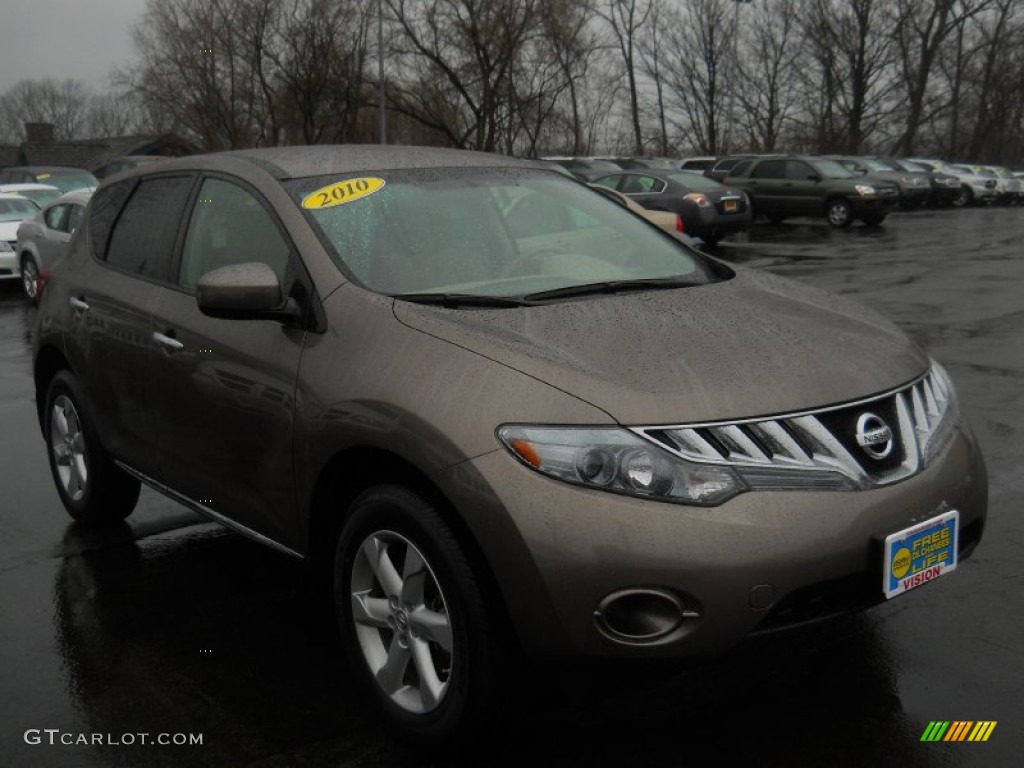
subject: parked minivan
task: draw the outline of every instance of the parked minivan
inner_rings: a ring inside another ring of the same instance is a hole
[[[731,266],[694,250],[598,193],[539,164],[477,153],[423,148],[318,146],[237,151],[184,158],[132,171],[100,186],[40,298],[33,360],[39,418],[57,491],[73,518],[98,525],[131,514],[143,482],[192,509],[282,553],[323,565],[330,577],[344,651],[368,697],[406,739],[436,745],[477,731],[509,697],[514,659],[694,659],[720,655],[745,638],[896,598],[952,572],[980,542],[988,504],[985,466],[946,371],[893,325],[863,306],[781,277]]]

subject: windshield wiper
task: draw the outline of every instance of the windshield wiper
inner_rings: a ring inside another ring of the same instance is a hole
[[[464,307],[508,307],[528,306],[534,303],[523,298],[472,294],[450,293],[410,293],[408,294],[396,294],[393,298],[422,304],[437,305],[451,308]]]
[[[527,294],[521,298],[528,302],[540,302],[548,300],[595,294],[612,294],[627,290],[642,290],[666,288],[692,287],[705,284],[701,282],[696,282],[678,277],[655,278],[620,280],[599,282],[568,286],[561,288]]]

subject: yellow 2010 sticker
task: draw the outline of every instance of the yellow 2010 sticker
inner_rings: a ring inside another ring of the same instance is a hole
[[[385,186],[385,180],[377,177],[360,177],[335,183],[312,192],[305,197],[302,202],[302,208],[313,210],[327,208],[352,202],[366,197],[375,193]]]

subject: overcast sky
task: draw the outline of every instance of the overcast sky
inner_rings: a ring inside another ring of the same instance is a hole
[[[110,69],[116,65],[126,65],[135,57],[129,28],[141,15],[145,8],[146,0],[0,0],[0,25],[3,31],[3,41],[0,45],[0,94],[20,80],[52,77],[61,80],[72,78],[84,81],[93,89],[104,90],[108,87]]]

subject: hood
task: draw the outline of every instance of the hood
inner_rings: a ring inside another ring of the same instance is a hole
[[[635,425],[675,424],[772,415],[849,401],[897,387],[926,371],[927,356],[897,328],[869,309],[814,288],[754,270],[740,270],[732,280],[701,287],[596,296],[543,306],[501,309],[448,309],[395,300],[394,313],[403,324],[477,353],[547,383],[599,407],[620,423]]]

